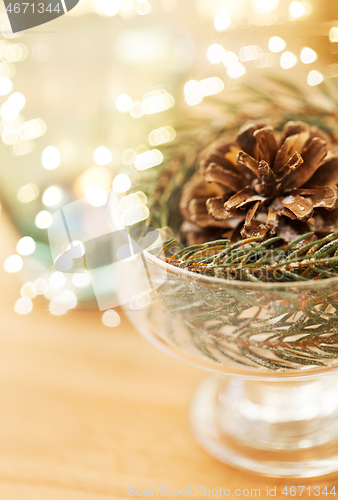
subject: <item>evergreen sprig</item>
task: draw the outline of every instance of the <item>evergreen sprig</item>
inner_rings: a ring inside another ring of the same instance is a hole
[[[275,282],[304,281],[338,277],[338,231],[320,239],[313,239],[315,233],[309,232],[299,237],[288,244],[280,244],[283,240],[279,236],[263,241],[259,238],[251,238],[232,244],[228,240],[224,239],[182,248],[173,254],[173,249],[177,249],[177,240],[171,240],[166,243],[158,256],[170,264],[203,275],[233,280]]]

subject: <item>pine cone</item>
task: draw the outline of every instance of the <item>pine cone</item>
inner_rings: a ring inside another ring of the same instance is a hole
[[[232,142],[219,141],[211,146],[203,156],[200,165],[200,171],[195,173],[183,189],[180,206],[184,219],[182,230],[189,244],[200,243],[224,237],[230,237],[232,241],[255,236],[267,238],[277,234],[289,242],[301,234],[310,231],[323,234],[338,230],[338,156],[337,147],[328,135],[319,129],[300,122],[287,122],[280,139],[271,126],[260,124],[249,124],[241,129],[236,140]]]

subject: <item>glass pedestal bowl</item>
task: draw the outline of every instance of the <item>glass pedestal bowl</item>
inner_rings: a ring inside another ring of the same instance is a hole
[[[207,451],[222,461],[236,467],[265,475],[279,477],[308,477],[321,475],[338,470],[338,323],[338,279],[332,279],[304,282],[275,283],[232,281],[204,276],[170,265],[145,251],[129,265],[134,280],[121,280],[121,288],[132,286],[128,282],[143,283],[138,289],[150,288],[147,293],[136,294],[126,309],[130,319],[143,336],[159,348],[180,359],[209,371],[212,375],[201,384],[194,395],[190,410],[192,431],[196,438]]]

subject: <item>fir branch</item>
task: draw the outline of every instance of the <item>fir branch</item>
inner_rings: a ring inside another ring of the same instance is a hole
[[[306,281],[313,279],[338,277],[337,271],[338,259],[338,232],[295,249],[294,249],[315,233],[308,233],[301,236],[288,245],[273,246],[282,240],[278,236],[262,242],[257,238],[251,238],[232,244],[227,240],[220,240],[192,246],[181,249],[170,257],[166,257],[172,247],[177,245],[177,240],[171,240],[165,244],[166,251],[158,254],[160,258],[173,265],[197,273],[209,276],[233,280],[250,281],[255,281],[258,275],[262,281],[281,282],[290,280],[299,281]]]

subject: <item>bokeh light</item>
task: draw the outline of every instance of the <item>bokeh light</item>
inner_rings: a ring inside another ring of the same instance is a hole
[[[32,183],[25,185],[20,188],[17,195],[18,198],[21,203],[28,203],[36,199],[39,195],[39,190],[38,188],[35,184]]]
[[[46,280],[42,278],[38,278],[34,283],[34,289],[37,295],[44,295],[46,292],[48,288],[48,284]]]
[[[75,286],[80,288],[88,286],[88,285],[90,282],[90,280],[88,274],[85,272],[78,272],[74,274],[72,278],[72,282],[74,285]]]
[[[128,175],[124,174],[119,174],[114,178],[112,186],[115,192],[119,193],[123,193],[129,190],[131,186],[131,181]]]
[[[15,312],[20,315],[25,315],[30,313],[33,309],[33,305],[32,300],[28,297],[21,297],[15,302],[14,309]]]
[[[121,221],[124,226],[130,226],[147,219],[149,216],[149,208],[143,205],[141,205],[137,207],[133,207],[126,210],[121,214]]]
[[[145,170],[161,164],[163,160],[163,156],[161,152],[156,149],[152,149],[154,150],[147,151],[138,155],[137,156],[135,162],[135,166],[137,170]]]
[[[279,4],[279,0],[252,0],[252,5],[254,9],[255,10],[260,13],[266,14],[267,13],[273,12],[277,8]]]
[[[107,202],[108,198],[106,192],[98,186],[94,184],[93,184],[86,189],[85,193],[85,197],[89,204],[90,204],[95,207],[99,207],[104,206]]]
[[[108,327],[116,327],[120,325],[121,321],[121,319],[118,313],[114,310],[108,310],[103,313],[102,320],[103,324]]]
[[[175,139],[176,135],[176,132],[174,128],[170,126],[164,126],[166,127],[161,127],[157,129],[152,130],[149,135],[148,141],[151,146],[155,146],[166,143],[170,142]]]
[[[112,175],[108,168],[104,166],[93,166],[86,170],[79,176],[75,182],[74,187],[74,191],[76,195],[80,198],[85,196],[86,189],[90,186],[94,184],[98,186],[104,190],[110,189],[112,184]]]
[[[297,61],[297,57],[294,53],[290,51],[286,51],[281,55],[280,62],[280,66],[284,69],[290,69],[296,65]]]
[[[32,237],[26,236],[20,239],[17,244],[16,249],[19,254],[24,256],[31,255],[35,250],[36,246],[35,242]]]
[[[229,15],[225,12],[218,12],[214,18],[214,25],[216,30],[221,32],[226,30],[230,25],[231,23],[231,19]]]
[[[187,104],[192,105],[196,105],[202,102],[203,98],[203,94],[198,81],[194,80],[191,80],[186,83],[184,88],[185,100]]]
[[[329,32],[329,39],[331,43],[338,43],[338,26],[332,26]]]
[[[56,298],[52,299],[49,305],[49,310],[52,315],[59,316],[64,315],[68,310],[67,305],[59,301],[57,296]]]
[[[51,226],[52,225],[53,219],[51,213],[45,210],[42,210],[36,215],[35,219],[35,223],[37,227],[41,229],[45,229]]]
[[[10,79],[8,77],[4,76],[0,76],[0,95],[2,96],[6,95],[11,92],[12,88],[12,83]]]
[[[227,68],[227,72],[230,77],[233,78],[238,78],[244,75],[246,70],[245,71],[245,67],[239,62],[234,62],[230,64],[229,64]]]
[[[235,53],[231,51],[227,51],[224,56],[223,61],[224,66],[227,67],[231,64],[238,62],[238,57]]]
[[[27,297],[31,299],[35,298],[37,294],[36,295],[36,290],[33,282],[30,281],[23,284],[20,290],[20,295],[23,297]]]
[[[48,188],[47,188],[43,194],[42,199],[43,204],[48,207],[51,207],[56,206],[60,204],[63,198],[63,193],[61,189],[57,186],[52,186]]]
[[[21,257],[19,255],[15,254],[8,257],[7,258],[4,263],[4,270],[9,273],[14,273],[18,272],[22,269],[23,265],[23,261]]]
[[[291,2],[289,9],[290,16],[295,19],[301,18],[306,13],[306,9],[305,5],[301,2],[297,0]]]
[[[94,151],[93,158],[96,164],[100,165],[101,166],[106,165],[110,163],[112,159],[112,155],[110,151],[107,147],[101,146]]]
[[[57,271],[52,274],[49,279],[49,284],[53,287],[61,287],[65,285],[66,280],[64,274],[61,272]]]
[[[286,47],[286,43],[282,38],[277,36],[274,36],[270,38],[269,43],[269,50],[274,53],[282,52]]]
[[[313,71],[310,71],[307,78],[307,82],[309,86],[316,86],[322,83],[324,79],[323,75],[319,72],[315,70],[311,70]]]
[[[60,163],[61,163],[61,159],[59,150],[54,146],[48,146],[43,150],[41,158],[43,167],[47,170],[53,170],[59,167]]]
[[[14,92],[14,93],[10,95],[7,101],[11,106],[19,110],[23,109],[24,105],[25,107],[26,101],[25,97],[22,93],[18,92]]]
[[[308,47],[304,47],[301,52],[301,53],[300,57],[302,62],[305,64],[310,64],[317,60],[317,53],[312,49]]]
[[[122,94],[118,96],[116,100],[116,108],[121,112],[125,113],[130,111],[133,105],[133,101],[132,99],[129,95],[125,94]]]
[[[215,43],[209,46],[207,53],[207,57],[210,62],[215,64],[218,63],[222,62],[223,59],[225,54],[225,49],[220,45]]]

